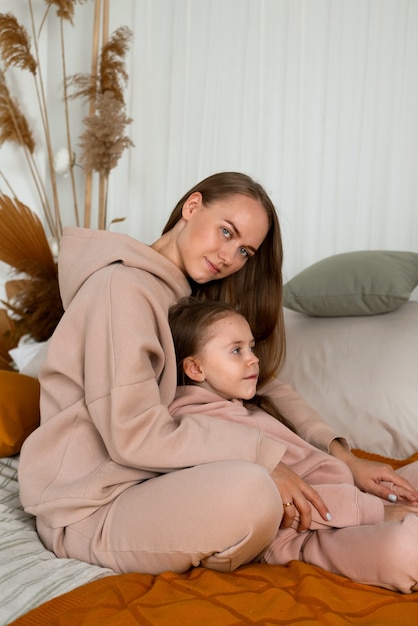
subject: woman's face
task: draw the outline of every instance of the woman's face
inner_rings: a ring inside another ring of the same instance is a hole
[[[203,284],[210,281],[222,279],[236,272],[243,267],[249,257],[254,255],[265,238],[269,227],[267,212],[257,200],[241,194],[236,194],[214,202],[209,206],[203,206],[201,193],[196,192],[190,196],[183,206],[182,223],[177,239],[177,263],[181,270],[198,284]]]

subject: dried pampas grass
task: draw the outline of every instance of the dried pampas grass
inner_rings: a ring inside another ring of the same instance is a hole
[[[125,130],[133,120],[127,116],[123,93],[128,77],[125,67],[125,57],[133,34],[128,27],[119,27],[109,38],[109,0],[94,0],[94,16],[91,73],[75,75],[69,78],[67,72],[64,35],[67,22],[73,24],[76,3],[83,4],[87,0],[44,0],[45,11],[37,24],[32,0],[28,0],[28,19],[31,26],[32,42],[26,30],[11,13],[0,13],[0,147],[6,142],[12,142],[21,147],[38,197],[47,231],[59,245],[62,233],[62,219],[53,152],[53,134],[50,126],[39,46],[46,19],[52,20],[54,8],[58,17],[60,34],[64,114],[68,155],[73,155],[68,105],[71,98],[85,98],[88,103],[88,114],[83,120],[84,132],[79,135],[81,154],[72,158],[69,173],[72,194],[75,223],[80,226],[76,187],[73,169],[75,163],[83,167],[85,175],[84,227],[91,228],[91,203],[94,174],[98,179],[98,228],[106,228],[107,194],[110,171],[116,166],[124,150],[133,145]],[[16,194],[4,172],[0,170],[0,182],[5,183],[9,195],[0,193],[0,259],[11,267],[16,275],[16,280],[9,280],[6,286],[6,313],[10,322],[5,331],[15,341],[25,334],[39,342],[49,338],[63,313],[58,284],[57,268],[49,246],[43,225],[35,213],[17,199]],[[44,132],[44,147],[46,151],[47,178],[37,163],[38,149],[21,105],[12,96],[7,81],[9,68],[17,68],[31,72],[39,109],[40,124]],[[7,357],[0,344],[0,368]],[[0,308],[0,343],[4,319],[4,315]],[[123,221],[123,217],[110,222]]]
[[[83,121],[86,129],[80,136],[80,145],[82,149],[80,160],[86,172],[96,171],[106,175],[115,167],[124,150],[129,147],[135,145],[125,133],[126,127],[134,120],[126,116],[123,89],[128,77],[125,67],[125,57],[133,33],[126,27],[120,27],[112,35],[106,44],[104,44],[100,58],[98,75],[76,74],[69,79],[69,84],[72,88],[71,98],[81,98],[95,102],[90,114]]]
[[[31,52],[30,40],[26,29],[19,23],[14,15],[10,13],[0,14],[0,45],[1,55],[5,64],[6,68],[12,66],[27,70],[35,75],[37,68],[37,63]]]
[[[32,154],[34,153],[35,145],[34,139],[27,120],[16,101],[11,95],[5,79],[4,73],[0,70],[0,146],[7,141],[14,142],[26,148]]]
[[[57,11],[57,16],[62,19],[66,20],[72,24],[74,15],[75,5],[78,1],[81,4],[87,1],[85,0],[44,0],[47,5],[56,7]]]
[[[127,26],[121,26],[111,36],[107,42],[103,45],[98,65],[97,72],[89,74],[76,74],[68,78],[68,85],[72,90],[69,98],[80,98],[86,100],[95,101],[98,95],[109,92],[124,106],[124,101],[123,88],[129,78],[125,68],[125,59],[132,37],[132,32]]]
[[[53,159],[47,110],[42,75],[37,56],[38,50],[38,44],[35,36],[35,57],[31,51],[31,41],[26,30],[11,13],[0,14],[0,55],[5,69],[12,67],[28,70],[32,75],[40,108],[41,119],[45,134],[51,188],[53,199],[53,211],[51,208],[44,183],[39,173],[34,153],[33,138],[29,130],[27,122],[18,105],[11,97],[8,89],[3,70],[1,78],[1,120],[4,125],[3,138],[15,142],[28,150],[25,155],[50,231],[54,236],[59,237],[62,232],[62,228],[55,173],[53,169]],[[34,29],[31,0],[28,5]],[[2,172],[2,178],[6,178]]]
[[[107,92],[112,93],[114,98],[124,106],[124,95],[123,88],[129,78],[125,68],[125,59],[132,37],[132,33],[130,29],[124,26],[117,29],[103,47],[100,59],[99,75],[100,77],[100,90],[103,94]]]
[[[126,116],[124,110],[119,101],[117,101],[111,92],[106,92],[97,96],[96,113],[84,119],[86,129],[80,137],[80,144],[82,151],[80,159],[85,171],[95,170],[106,176],[115,167],[125,148],[134,145],[129,137],[124,134],[125,128],[132,120]]]
[[[119,27],[103,45],[98,65],[97,73],[74,75],[68,79],[69,98],[81,98],[90,101],[90,113],[83,121],[86,130],[80,135],[80,146],[82,150],[79,160],[83,167],[90,185],[92,172],[98,172],[100,177],[99,182],[98,228],[106,228],[107,188],[110,172],[117,164],[125,149],[135,146],[126,133],[126,128],[134,120],[126,115],[123,88],[128,78],[125,66],[125,58],[132,36],[131,30],[126,27]],[[90,218],[90,191],[86,185],[85,217]],[[96,21],[100,17],[97,12]]]

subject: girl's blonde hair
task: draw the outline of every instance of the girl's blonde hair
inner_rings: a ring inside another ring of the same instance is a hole
[[[260,362],[260,385],[272,378],[279,370],[285,358],[285,337],[282,304],[282,272],[283,252],[280,227],[275,208],[264,188],[250,177],[240,172],[221,172],[208,177],[193,187],[181,198],[172,212],[163,230],[163,234],[172,229],[182,216],[183,205],[191,194],[198,192],[202,193],[203,204],[208,207],[216,201],[238,194],[250,197],[258,201],[265,209],[269,222],[269,229],[265,239],[254,256],[248,259],[243,268],[236,273],[221,280],[217,280],[201,285],[192,282],[192,295],[203,301],[220,301],[231,304],[248,320],[258,347]]]

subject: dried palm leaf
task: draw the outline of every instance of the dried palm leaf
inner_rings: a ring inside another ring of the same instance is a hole
[[[34,154],[35,144],[34,139],[28,123],[16,100],[12,98],[6,82],[4,73],[0,69],[0,146],[7,141],[15,142],[19,145],[26,146],[30,153]]]
[[[6,67],[13,66],[28,70],[35,75],[37,68],[37,63],[31,52],[30,40],[26,29],[18,22],[16,17],[10,13],[2,13],[0,16],[0,54]]]
[[[13,296],[13,300],[7,303],[7,308],[13,315],[15,326],[14,338],[18,340],[23,336],[28,335],[36,341],[42,342],[50,338],[63,314],[63,309],[59,289],[58,276],[44,273],[38,271],[37,275],[26,282],[21,290]]]
[[[55,276],[57,271],[50,247],[43,227],[37,215],[17,199],[13,199],[1,193],[0,198],[0,259],[18,272],[33,276],[40,272]]]
[[[9,280],[5,283],[5,289],[7,300],[10,301],[14,299],[17,295],[27,287],[28,279],[15,279]]]
[[[5,304],[8,311],[13,314],[14,324],[14,339],[18,340],[25,335],[29,335],[36,341],[45,341],[50,337],[63,314],[63,309],[59,291],[57,267],[54,260],[42,225],[38,217],[27,207],[16,199],[12,199],[4,195],[0,195],[0,259],[14,269],[16,273],[24,273],[28,278],[6,282],[6,294],[9,300]]]

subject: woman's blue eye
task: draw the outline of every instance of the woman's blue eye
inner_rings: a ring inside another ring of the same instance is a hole
[[[231,240],[233,236],[232,232],[226,227],[221,227],[221,232],[222,234],[226,239]],[[239,254],[246,259],[250,256],[249,252],[248,251],[245,247],[239,247],[238,250]]]

